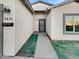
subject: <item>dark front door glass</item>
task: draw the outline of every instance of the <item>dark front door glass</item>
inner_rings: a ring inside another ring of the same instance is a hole
[[[39,32],[45,32],[45,19],[40,19],[39,22]]]

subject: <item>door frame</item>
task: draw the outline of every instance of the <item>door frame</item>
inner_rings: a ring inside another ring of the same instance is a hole
[[[1,54],[2,52],[1,56],[3,56],[3,49],[4,43],[3,45],[4,41],[3,38],[4,40],[3,34],[4,36],[3,31],[3,19],[4,15],[3,12],[4,14],[3,8],[4,10],[4,4],[0,4],[2,6],[2,10],[0,11],[2,15],[1,21],[2,25],[2,31],[1,29],[2,33],[2,36],[1,34],[2,38],[1,41],[2,39],[2,50]]]
[[[43,32],[41,31],[40,30],[40,20],[44,20],[44,32],[46,32],[46,19],[39,19],[39,32]]]

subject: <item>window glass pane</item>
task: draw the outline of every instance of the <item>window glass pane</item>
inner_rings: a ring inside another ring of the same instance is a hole
[[[79,32],[79,16],[74,16],[74,20],[75,26],[75,32]]]
[[[66,31],[72,32],[73,31],[73,27],[74,23],[73,16],[65,16],[65,21]]]

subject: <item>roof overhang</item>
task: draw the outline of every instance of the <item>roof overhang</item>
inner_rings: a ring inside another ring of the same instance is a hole
[[[76,2],[79,3],[79,0],[67,0],[65,1],[60,3],[53,6],[46,10],[45,14],[48,14],[49,13],[51,9],[59,7],[67,4],[72,2]]]
[[[55,5],[44,1],[37,1],[33,3],[30,5],[39,4],[37,3],[42,3],[50,6]]]
[[[45,14],[46,11],[35,11],[35,14]]]
[[[74,0],[77,2],[79,2],[79,0]]]
[[[33,15],[35,13],[29,1],[30,0],[20,0],[25,7],[28,8],[28,9]]]

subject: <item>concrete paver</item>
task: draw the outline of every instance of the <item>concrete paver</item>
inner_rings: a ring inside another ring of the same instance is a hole
[[[4,57],[0,57],[0,59],[24,59],[24,57],[12,57],[2,56]]]

